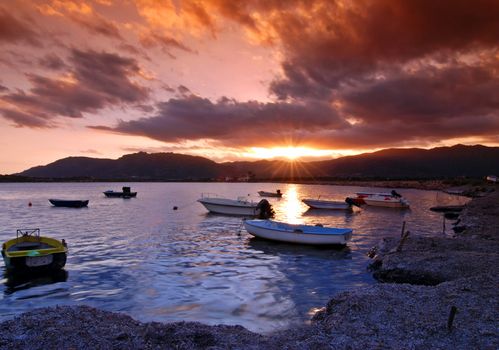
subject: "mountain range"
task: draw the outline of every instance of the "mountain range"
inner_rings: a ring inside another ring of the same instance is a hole
[[[247,178],[255,180],[325,179],[332,178],[340,179],[366,178],[398,179],[466,177],[481,177],[491,174],[499,174],[499,147],[455,145],[451,147],[441,147],[430,149],[387,149],[375,152],[322,161],[314,161],[310,162],[273,160],[245,161],[218,163],[202,157],[171,153],[150,153],[141,152],[125,155],[117,159],[101,159],[86,157],[68,157],[43,166],[37,166],[12,175],[33,178],[61,179],[74,178],[93,180],[162,181],[201,181],[206,180]]]

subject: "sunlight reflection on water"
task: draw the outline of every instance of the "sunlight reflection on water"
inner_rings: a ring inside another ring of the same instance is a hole
[[[37,183],[33,184],[0,184],[0,238],[4,241],[13,237],[17,228],[40,227],[42,234],[66,240],[69,246],[68,262],[62,275],[23,280],[5,274],[1,284],[0,314],[2,320],[36,307],[59,305],[87,304],[108,310],[125,312],[142,321],[197,321],[213,324],[240,324],[254,331],[264,332],[287,327],[293,323],[305,322],[336,293],[375,283],[366,269],[369,261],[365,254],[382,236],[399,235],[401,224],[405,220],[412,235],[442,235],[442,216],[427,209],[433,205],[455,203],[457,198],[430,191],[398,190],[411,201],[411,210],[397,210],[382,208],[365,208],[350,213],[310,210],[301,202],[301,198],[343,198],[366,188],[315,185],[256,183],[143,183],[129,184],[87,183]],[[276,212],[276,220],[308,224],[321,223],[328,226],[349,227],[354,230],[353,242],[343,249],[299,246],[255,239],[242,229],[242,218],[208,214],[205,208],[196,201],[203,191],[233,199],[250,194],[253,200],[258,201],[257,190],[274,191],[278,188],[284,193],[283,199],[269,198]],[[49,197],[80,197],[90,200],[89,207],[83,209],[53,208],[48,202]],[[105,198],[101,191],[130,184],[138,193],[138,198],[128,200]]]

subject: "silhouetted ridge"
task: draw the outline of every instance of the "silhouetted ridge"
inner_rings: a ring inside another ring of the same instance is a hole
[[[458,176],[481,177],[491,174],[499,174],[499,147],[455,145],[451,147],[440,147],[428,150],[415,148],[409,149],[390,149],[324,161],[307,162],[274,160],[246,161],[217,163],[202,157],[171,153],[156,153],[150,154],[143,152],[125,155],[117,159],[98,159],[86,157],[68,157],[44,166],[37,166],[15,175],[42,178],[63,178],[82,177],[94,179],[165,180],[187,180],[232,179],[242,178],[251,179],[280,179],[301,178],[305,179],[332,178],[381,178],[386,179],[454,177]]]

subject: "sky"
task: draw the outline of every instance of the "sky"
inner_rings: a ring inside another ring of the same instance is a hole
[[[123,0],[40,1],[0,0],[0,174],[10,174],[70,156],[114,158],[133,152],[172,152],[204,156],[218,162],[270,158],[326,159],[393,147],[430,147],[466,144],[499,145],[499,0],[357,0],[353,1],[257,0]]]

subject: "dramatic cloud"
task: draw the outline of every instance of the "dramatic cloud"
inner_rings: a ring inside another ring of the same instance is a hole
[[[41,45],[37,34],[33,29],[33,25],[25,22],[11,15],[9,11],[2,7],[0,7],[0,42],[14,43],[18,43],[22,42],[30,44],[30,45],[39,46]]]
[[[498,143],[499,128],[499,2],[495,0],[361,0],[353,1],[333,0],[243,1],[221,0],[142,0],[115,2],[110,0],[76,1],[50,1],[7,3],[0,7],[0,42],[12,44],[0,56],[0,66],[8,69],[0,88],[0,114],[15,125],[36,128],[57,126],[62,118],[102,117],[92,128],[114,133],[143,136],[168,143],[170,149],[177,143],[191,147],[200,144],[235,150],[239,147],[260,146],[306,145],[324,149],[361,149],[385,147],[430,145],[451,140],[468,139]],[[134,111],[116,122],[104,108],[133,106]],[[32,29],[28,18],[37,18],[37,29]],[[32,46],[44,43],[35,50]]]
[[[300,141],[301,135],[311,134],[325,128],[336,129],[346,128],[348,124],[338,117],[328,104],[317,102],[305,105],[282,103],[261,103],[254,101],[242,103],[226,98],[220,99],[216,104],[207,99],[191,95],[178,99],[171,99],[158,105],[158,112],[156,116],[130,121],[122,121],[114,128],[99,126],[92,128],[130,134],[147,136],[159,140],[169,142],[203,139],[210,139],[219,141],[225,144],[252,145],[270,144],[274,145],[284,141]]]
[[[13,121],[18,126],[39,127],[52,125],[52,120],[58,116],[62,117],[79,118],[83,117],[83,113],[94,113],[103,108],[115,105],[137,103],[145,100],[148,95],[148,90],[134,82],[130,78],[140,77],[140,68],[137,62],[133,59],[106,52],[84,51],[73,49],[68,61],[71,67],[67,74],[56,78],[49,78],[34,74],[26,75],[32,86],[29,93],[19,90],[1,96],[0,101],[7,103],[12,107],[0,111],[3,117]]]

